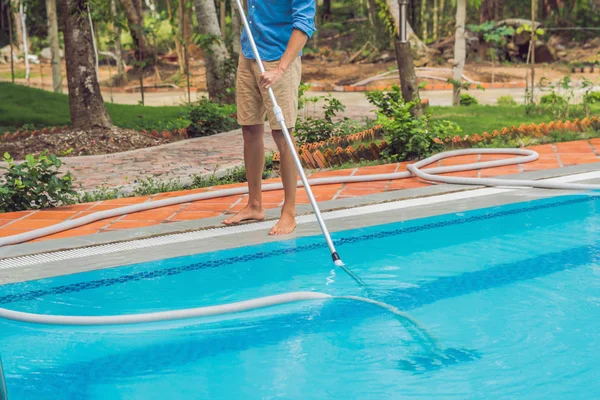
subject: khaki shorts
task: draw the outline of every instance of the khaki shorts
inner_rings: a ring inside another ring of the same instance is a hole
[[[239,58],[236,87],[237,105],[237,113],[238,123],[243,126],[263,124],[267,116],[272,130],[280,129],[277,121],[273,112],[273,106],[266,89],[258,87],[261,75],[257,64],[254,60],[246,59],[242,54]],[[281,79],[272,86],[277,103],[281,108],[288,128],[294,128],[298,114],[298,92],[301,81],[301,58],[297,57],[285,72]],[[278,61],[263,62],[266,71],[274,69],[278,65]]]

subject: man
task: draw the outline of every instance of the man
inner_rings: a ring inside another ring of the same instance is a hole
[[[268,96],[267,89],[272,87],[277,101],[283,112],[287,126],[291,130],[295,126],[298,110],[298,90],[301,80],[301,51],[315,30],[314,21],[316,9],[316,0],[248,0],[248,21],[266,71],[264,75],[260,73],[246,33],[242,32],[241,41],[242,53],[239,60],[236,88],[238,122],[242,127],[244,142],[244,157],[249,190],[248,204],[245,208],[229,219],[224,220],[225,224],[230,225],[249,220],[264,220],[261,190],[261,183],[264,164],[264,123],[266,115],[272,130],[272,134],[280,153],[281,174],[285,196],[280,219],[270,232],[271,235],[289,234],[296,228],[295,208],[297,173],[292,154],[295,149],[289,149],[272,110],[273,106]]]

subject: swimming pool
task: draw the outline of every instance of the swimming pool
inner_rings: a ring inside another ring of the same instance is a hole
[[[348,300],[332,300],[297,303],[223,317],[116,327],[48,327],[0,321],[0,346],[10,399],[174,399],[343,398],[380,399],[419,398],[464,398],[591,399],[599,393],[600,303],[600,197],[568,196],[334,233],[342,258],[369,287],[363,290],[340,270],[333,272],[328,251],[320,236],[233,249],[0,286],[0,305],[15,310],[50,314],[99,315],[160,311],[219,304],[293,291],[316,291],[336,295],[356,295],[383,301],[409,313],[424,329],[421,335],[406,329],[399,319],[377,307]]]

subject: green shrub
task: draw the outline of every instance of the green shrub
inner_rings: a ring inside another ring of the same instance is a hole
[[[76,197],[76,193],[73,189],[73,179],[69,172],[60,176],[58,170],[63,163],[54,155],[48,155],[46,151],[38,157],[31,155],[27,155],[25,161],[17,165],[8,153],[4,153],[4,160],[9,166],[0,168],[6,171],[0,178],[0,212],[18,211],[30,209],[39,209],[53,207],[72,202]]]
[[[518,104],[517,103],[513,97],[509,95],[505,96],[502,96],[497,99],[497,105],[502,106],[515,106]]]
[[[235,105],[223,105],[213,102],[205,97],[194,105],[189,107],[187,118],[192,121],[187,130],[190,137],[196,137],[207,136],[222,132],[228,131],[239,127],[235,117],[236,109]]]
[[[588,104],[600,104],[600,91],[593,91],[591,92],[590,92],[585,95],[584,102]]]
[[[411,114],[411,110],[416,104],[412,102],[407,103],[402,99],[400,88],[395,87],[388,92],[373,92],[367,93],[367,97],[370,102],[378,107],[378,116],[377,123],[383,127],[384,136],[388,146],[384,151],[384,156],[391,160],[398,161],[424,158],[443,149],[443,145],[434,142],[434,138],[452,136],[462,133],[461,128],[453,122],[445,120],[431,120],[431,111],[419,117],[415,117]]]
[[[378,108],[378,113],[382,114],[386,116],[391,117],[394,110],[400,105],[402,108],[405,104],[402,97],[401,88],[395,85],[394,85],[391,90],[385,92],[379,91],[375,91],[366,93],[366,96],[369,102],[374,105]]]
[[[567,103],[567,99],[564,97],[554,92],[548,94],[541,96],[540,100],[540,104],[543,105],[565,106]]]
[[[466,93],[464,93],[460,95],[460,105],[463,106],[477,105],[478,104],[478,100],[474,97]]]
[[[338,100],[330,95],[325,99],[323,107],[324,113],[324,118],[310,117],[303,119],[298,119],[295,127],[296,137],[299,143],[311,143],[326,140],[336,135],[342,134],[346,132],[349,123],[347,117],[340,121],[334,122],[333,119],[337,113],[345,111],[345,106]]]
[[[302,82],[299,87],[298,96],[298,108],[299,110],[303,108],[306,102],[305,94],[307,90],[309,90],[311,86],[310,84]]]

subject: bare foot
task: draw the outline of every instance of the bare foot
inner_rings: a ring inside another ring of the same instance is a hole
[[[256,221],[262,221],[264,218],[264,210],[261,208],[263,207],[257,208],[249,206],[247,206],[232,217],[224,220],[223,223],[226,225],[232,225],[239,224],[240,222],[253,220]]]
[[[277,223],[271,230],[268,235],[284,235],[289,234],[293,232],[296,226],[296,222],[295,217],[293,213],[283,213],[280,219]]]

